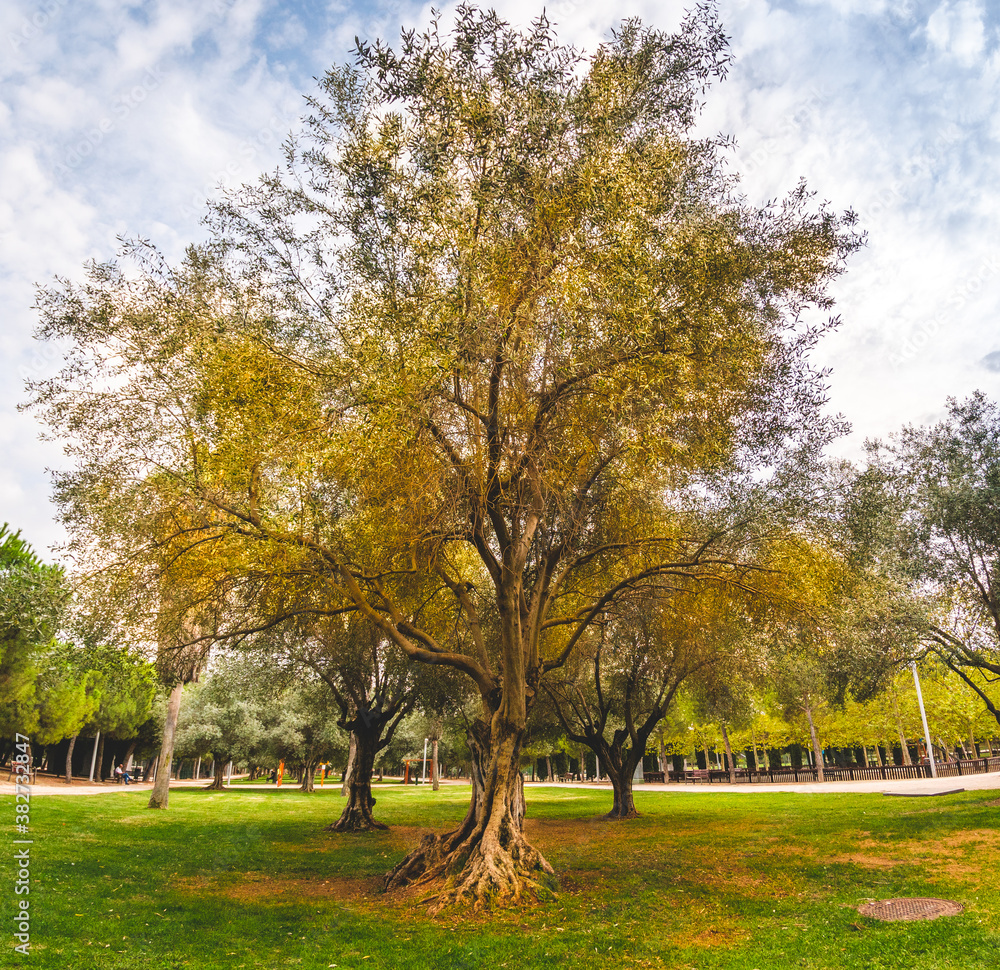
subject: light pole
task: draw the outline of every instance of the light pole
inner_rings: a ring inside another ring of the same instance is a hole
[[[100,731],[98,731],[94,739],[94,743],[92,755],[92,759],[89,776],[89,780],[92,784],[94,780],[98,744],[100,737]]]
[[[926,747],[928,755],[931,777],[936,778],[937,773],[932,744],[922,694],[920,682],[915,661],[910,663],[914,679],[918,704],[921,715]]]

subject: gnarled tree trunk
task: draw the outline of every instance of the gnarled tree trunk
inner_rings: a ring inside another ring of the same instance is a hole
[[[300,785],[300,791],[305,792],[314,792],[314,784],[315,764],[311,762],[306,762],[303,767],[301,784]]]
[[[352,732],[354,747],[354,759],[347,772],[347,802],[339,819],[327,827],[325,831],[358,832],[374,830],[385,830],[389,827],[374,819],[372,811],[376,802],[371,789],[374,761],[378,751],[380,727],[374,723],[367,725],[359,721]]]
[[[213,761],[214,770],[213,780],[206,788],[206,790],[222,791],[224,789],[226,762],[217,761]]]
[[[553,871],[542,855],[527,842],[522,831],[525,806],[520,761],[523,731],[496,713],[490,723],[478,719],[469,730],[468,741],[472,757],[472,797],[468,813],[458,828],[446,834],[427,837],[385,877],[387,890],[418,884],[438,883],[441,887],[431,911],[455,904],[472,904],[475,909],[496,902],[517,901],[548,888]]]

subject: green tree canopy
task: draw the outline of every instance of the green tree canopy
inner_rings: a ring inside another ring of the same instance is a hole
[[[39,722],[39,677],[43,678],[43,689],[50,681],[50,662],[45,658],[55,647],[55,638],[60,631],[70,596],[61,568],[44,564],[19,532],[12,532],[5,522],[0,528],[0,731],[8,737],[17,732],[28,734],[35,732]]]
[[[879,483],[888,499],[881,503],[881,513],[868,515],[872,534],[880,539],[884,569],[909,585],[913,605],[908,619],[911,630],[976,692],[991,714],[1000,722],[1000,710],[988,685],[1000,677],[1000,407],[979,391],[963,402],[949,398],[947,419],[928,427],[909,426],[885,443],[874,447],[869,475]]]
[[[215,762],[215,778],[211,786],[221,791],[226,764],[230,761],[245,761],[251,758],[265,737],[265,726],[262,719],[265,703],[259,683],[253,684],[253,670],[236,658],[227,657],[218,660],[215,667],[204,681],[186,686],[185,701],[178,718],[175,739],[175,751],[192,756],[211,755]]]

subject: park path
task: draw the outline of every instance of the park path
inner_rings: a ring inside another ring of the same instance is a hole
[[[844,781],[760,784],[698,783],[634,783],[634,791],[694,794],[710,794],[728,793],[751,794],[774,792],[805,794],[880,793],[917,796],[926,795],[938,795],[959,790],[1000,790],[1000,771],[952,778],[932,778],[864,781]],[[611,788],[608,783],[542,783],[560,787]]]
[[[932,779],[907,779],[887,781],[849,781],[760,784],[699,783],[695,784],[635,783],[634,791],[667,794],[753,794],[776,792],[803,794],[882,793],[895,795],[924,796],[938,795],[959,790],[1000,790],[1000,771],[952,778]],[[87,795],[138,792],[148,793],[151,789],[150,783],[134,783],[128,786],[111,783],[101,785],[76,782],[69,786],[59,779],[46,779],[30,788],[32,796],[53,795]],[[526,788],[554,788],[611,789],[610,783],[578,782],[527,782]],[[171,781],[171,790],[205,787],[208,779]],[[14,782],[0,782],[0,795],[13,794],[15,790]],[[237,789],[273,788],[270,784],[240,785]],[[325,789],[317,787],[316,791],[327,790],[340,793],[340,785],[338,781]],[[295,791],[298,785],[286,786]],[[446,788],[450,783],[442,781]]]
[[[46,778],[31,786],[31,797],[46,795],[84,795],[139,792],[149,793],[152,789],[152,783],[132,783],[128,785],[111,782],[99,784],[76,780],[70,785],[59,779]],[[171,781],[171,789],[191,787],[203,787],[210,781],[206,779],[197,780]],[[0,781],[0,795],[15,793],[15,782]]]

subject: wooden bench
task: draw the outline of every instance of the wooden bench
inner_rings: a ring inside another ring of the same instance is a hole
[[[644,770],[643,775],[643,781],[647,783],[665,783],[665,772],[655,771],[645,772]]]
[[[685,782],[691,781],[692,783],[696,783],[700,781],[711,781],[710,771],[706,769],[685,770]]]

